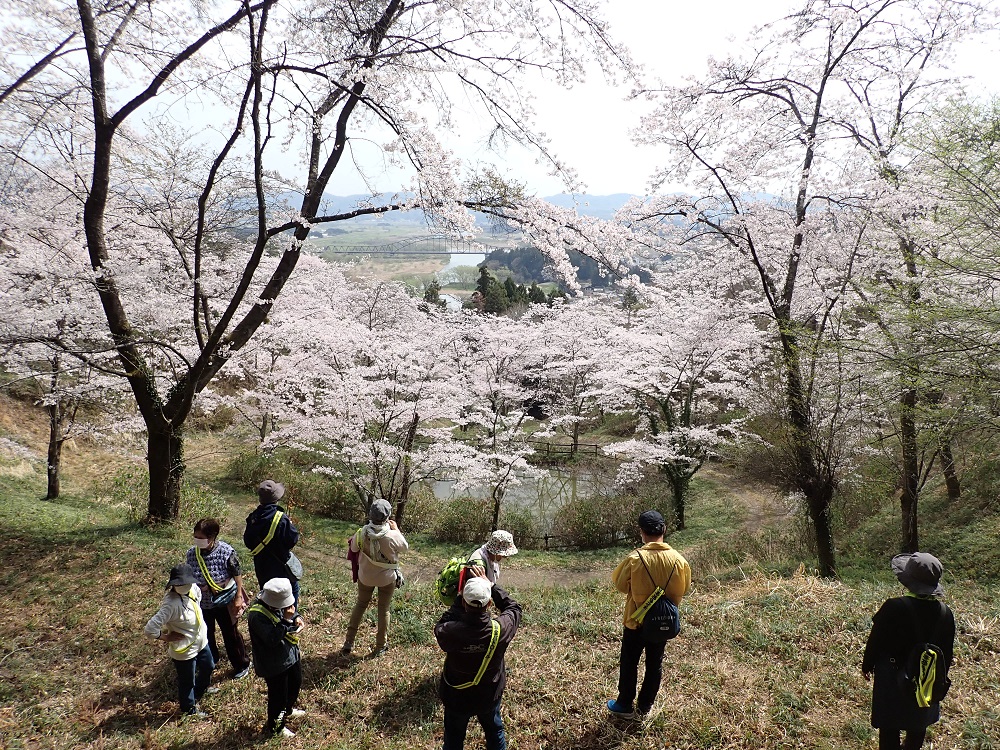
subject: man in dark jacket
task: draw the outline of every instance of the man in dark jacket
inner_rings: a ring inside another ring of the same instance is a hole
[[[254,567],[258,585],[262,588],[267,581],[276,578],[288,578],[291,582],[296,605],[299,600],[299,587],[298,578],[288,564],[291,557],[291,550],[298,541],[299,533],[285,511],[276,503],[284,496],[284,488],[282,484],[269,479],[261,483],[258,489],[259,506],[246,518],[246,527],[243,538],[254,559]]]
[[[444,706],[444,737],[443,750],[462,750],[469,721],[475,715],[485,732],[487,750],[507,750],[503,721],[500,715],[500,704],[506,681],[505,652],[516,634],[522,615],[521,606],[504,590],[487,579],[479,569],[480,575],[468,580],[455,604],[441,616],[434,630],[439,645],[446,654],[440,687],[440,697]],[[490,603],[497,605],[498,617],[494,620],[490,614]]]

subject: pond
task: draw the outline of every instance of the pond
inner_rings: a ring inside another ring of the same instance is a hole
[[[534,519],[544,528],[549,528],[558,511],[567,503],[578,498],[589,498],[598,490],[595,476],[589,471],[552,468],[545,470],[541,476],[519,476],[519,483],[507,489],[503,503],[512,503],[530,511]],[[482,485],[466,487],[456,492],[457,480],[437,480],[430,483],[435,497],[440,500],[450,500],[462,497],[486,499],[491,497],[491,487]]]

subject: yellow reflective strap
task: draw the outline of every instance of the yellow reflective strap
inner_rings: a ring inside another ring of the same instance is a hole
[[[216,584],[209,572],[199,547],[195,547],[196,557],[200,570],[210,589],[217,593],[225,590],[225,588]]]
[[[268,608],[258,602],[250,606],[246,612],[256,612],[265,615],[273,624],[277,624],[281,619]],[[284,639],[292,645],[298,645],[299,635],[286,632]]]
[[[276,532],[279,523],[284,514],[282,511],[277,511],[274,516],[267,534],[263,540],[251,551],[252,556],[256,556],[263,551],[267,544],[271,542]]]
[[[187,595],[189,599],[193,602],[194,606],[195,616],[197,625],[200,631],[202,624],[202,618],[200,605],[197,599],[191,595],[191,591],[189,591]]]
[[[916,700],[919,707],[925,708],[930,706],[933,702],[933,689],[936,676],[937,660],[937,653],[930,649],[926,649],[921,653],[918,673],[916,677]]]
[[[641,624],[643,621],[645,616],[652,607],[664,594],[663,588],[657,587],[654,590],[644,603],[633,613],[632,618]]]
[[[456,689],[466,689],[478,685],[482,678],[496,650],[499,641],[500,631],[500,624],[495,620],[491,620],[491,638],[490,643],[479,669],[472,681],[459,685],[450,686]]]

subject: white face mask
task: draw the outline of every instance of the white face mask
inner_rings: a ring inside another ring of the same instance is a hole
[[[177,585],[173,587],[175,591],[179,594],[183,596],[188,594],[191,589],[193,584],[184,584],[182,585]]]
[[[210,546],[210,540],[201,538],[194,537],[194,545],[200,549],[205,550]]]

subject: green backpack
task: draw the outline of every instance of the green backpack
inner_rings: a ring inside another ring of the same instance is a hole
[[[460,591],[463,571],[469,566],[466,557],[452,557],[440,571],[434,583],[434,593],[441,603],[450,606],[457,600]]]

